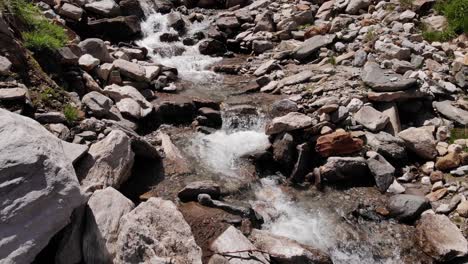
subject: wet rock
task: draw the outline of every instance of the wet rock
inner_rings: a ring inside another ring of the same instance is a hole
[[[296,152],[295,144],[292,135],[286,133],[277,135],[275,138],[272,146],[273,150],[273,159],[277,162],[281,164],[283,168],[287,170],[292,168],[294,164],[294,160]]]
[[[395,169],[389,162],[385,160],[385,158],[376,152],[372,151],[368,151],[366,154],[368,158],[367,160],[367,164],[371,173],[374,177],[376,185],[380,192],[385,193],[394,180]]]
[[[417,128],[411,127],[399,133],[398,136],[405,141],[407,147],[415,153],[422,158],[430,160],[434,159],[437,155],[436,144],[434,137],[430,131],[428,131],[428,128],[422,127]]]
[[[258,249],[238,230],[234,227],[230,226],[218,237],[214,240],[210,246],[210,249],[214,252],[215,256],[224,257],[229,264],[250,264],[269,263],[269,257],[257,251]],[[211,260],[210,263],[214,263]]]
[[[206,39],[202,41],[199,44],[198,48],[201,54],[206,55],[217,55],[222,54],[226,52],[226,46],[221,42],[217,40],[213,39]]]
[[[121,218],[119,225],[119,234],[116,243],[116,257],[114,262],[118,264],[122,263],[167,262],[186,264],[202,264],[201,258],[202,254],[201,250],[196,243],[189,226],[182,215],[173,202],[152,197],[139,205],[134,209]]]
[[[89,156],[79,163],[78,171],[82,179],[82,185],[88,188],[101,187],[105,187],[109,186],[117,188],[129,178],[134,160],[134,152],[131,150],[130,139],[125,133],[119,130],[113,130],[102,140],[92,145],[89,150]]]
[[[192,182],[185,186],[178,194],[179,199],[184,202],[193,201],[197,201],[199,193],[200,194],[206,194],[210,195],[210,197],[214,199],[218,199],[220,195],[220,186],[216,183],[212,181],[195,181],[197,182]]]
[[[177,31],[177,32],[182,33],[186,30],[186,23],[183,18],[181,14],[178,12],[171,12],[171,13],[167,15],[167,22],[169,27],[171,27]]]
[[[191,172],[190,162],[185,158],[181,151],[175,146],[170,138],[167,134],[163,133],[159,133],[158,137],[161,141],[161,146],[163,149],[165,156],[163,163],[165,174],[170,175],[181,175],[186,174]]]
[[[120,13],[120,8],[118,4],[113,0],[99,0],[97,1],[90,1],[89,0],[87,4],[85,4],[85,8],[86,10],[104,17],[114,17],[119,15]]]
[[[461,232],[455,224],[451,222],[449,218],[444,215],[424,214],[416,227],[418,236],[417,236],[419,244],[424,252],[438,261],[448,261],[456,257],[465,256],[468,252],[468,243]]]
[[[274,235],[263,230],[253,229],[249,237],[255,247],[264,252],[267,252],[270,256],[271,260],[280,263],[297,264],[308,263],[327,264],[332,262],[329,256],[325,253],[321,251],[301,244],[293,240],[283,237]]]
[[[379,92],[392,92],[409,89],[417,84],[416,79],[408,78],[403,77],[403,76],[390,71],[381,69],[377,63],[373,62],[369,62],[364,65],[361,77],[363,81],[366,85],[370,86],[372,90]]]
[[[341,130],[322,136],[317,139],[316,144],[315,150],[323,157],[335,156],[338,155],[349,154],[357,152],[361,150],[363,146],[363,142],[361,139],[353,138],[350,133]]]
[[[204,124],[203,125],[211,127],[218,128],[222,126],[222,121],[221,112],[217,110],[207,107],[203,107],[198,109],[199,114],[205,117],[206,117],[208,122]]]
[[[133,16],[119,16],[119,17],[94,20],[88,22],[88,27],[95,35],[115,42],[120,41],[131,40],[137,37],[141,34],[140,21],[139,17]]]
[[[81,41],[78,45],[78,46],[82,51],[85,54],[89,54],[98,59],[102,62],[112,62],[112,59],[103,40],[96,38],[88,38],[88,39]]]
[[[120,8],[122,13],[122,15],[128,16],[133,15],[139,17],[143,17],[144,15],[144,13],[140,4],[138,0],[121,0],[119,3]],[[157,2],[163,2],[161,1],[155,1],[152,3]]]
[[[67,156],[62,145],[62,141],[49,132],[34,120],[0,109],[0,166],[0,183],[2,187],[0,212],[2,219],[0,226],[0,235],[3,239],[0,246],[0,250],[3,262],[12,263],[31,263],[35,257],[49,242],[54,235],[67,225],[73,210],[85,202],[80,189],[71,160]]]
[[[279,65],[278,65],[276,60],[268,60],[262,64],[255,70],[254,75],[258,77],[266,74],[271,72],[272,70],[280,68],[279,67]]]
[[[293,58],[302,61],[309,59],[322,47],[329,45],[333,42],[335,38],[335,34],[330,34],[328,35],[318,35],[308,39],[302,43],[299,47],[295,49],[292,55]]]
[[[434,108],[444,116],[451,120],[452,120],[460,124],[465,126],[468,125],[468,111],[456,107],[452,105],[451,101],[444,101],[438,102],[434,101],[433,104]]]
[[[424,197],[415,195],[407,194],[398,194],[400,195],[395,195],[390,198],[387,207],[389,211],[391,216],[403,222],[411,222],[417,219],[423,212],[431,207],[428,200]]]
[[[383,114],[372,107],[370,106],[363,106],[360,110],[353,115],[353,117],[356,121],[357,122],[373,132],[376,132],[381,130],[385,128],[389,121],[389,117]]]
[[[90,197],[86,211],[85,230],[83,234],[83,258],[86,263],[112,263],[116,252],[116,243],[119,231],[119,223],[121,218],[126,214],[132,210],[135,206],[130,200],[112,187],[108,187],[102,190],[98,190]]]
[[[306,175],[310,172],[312,168],[310,166],[310,161],[312,158],[311,148],[308,143],[302,143],[296,147],[298,155],[297,161],[296,162],[291,173],[290,178],[293,182],[298,183],[302,183],[304,180]]]
[[[271,122],[267,125],[265,133],[268,135],[279,134],[279,133],[291,131],[305,128],[311,126],[313,123],[313,119],[310,117],[304,114],[296,112],[292,112],[283,116],[274,118]]]
[[[354,180],[359,181],[366,177],[369,173],[367,164],[365,159],[361,157],[328,157],[326,164],[320,167],[320,174],[321,178],[325,181],[332,182],[337,182],[350,180]]]

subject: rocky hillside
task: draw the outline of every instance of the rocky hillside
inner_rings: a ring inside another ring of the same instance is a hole
[[[468,259],[468,0],[188,0],[0,0],[0,241],[0,263],[162,263],[189,264],[422,263],[465,263]]]

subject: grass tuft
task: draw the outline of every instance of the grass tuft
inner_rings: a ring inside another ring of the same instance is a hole
[[[79,110],[75,107],[70,104],[68,104],[64,106],[63,112],[66,119],[69,124],[71,124],[78,120],[79,116]]]
[[[434,8],[438,13],[443,15],[446,17],[448,24],[448,28],[443,31],[430,31],[423,28],[422,36],[428,41],[440,41],[444,42],[454,38],[459,34],[468,33],[468,0],[442,0],[437,2]]]

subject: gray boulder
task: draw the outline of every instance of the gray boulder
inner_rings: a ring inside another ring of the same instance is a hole
[[[305,41],[298,47],[294,50],[292,56],[293,58],[301,61],[306,60],[310,58],[322,47],[332,44],[335,38],[335,34],[329,34],[327,35],[317,35],[310,38]]]
[[[420,196],[408,194],[399,194],[391,197],[389,200],[387,207],[391,216],[403,222],[411,222],[415,220],[426,210],[431,208],[429,201],[423,196]]]
[[[116,257],[114,263],[165,263],[188,264],[201,264],[202,252],[196,243],[189,226],[181,213],[173,202],[152,197],[147,201],[138,205],[135,209],[123,216],[119,224],[119,233],[116,245]]]
[[[394,161],[405,160],[407,156],[405,145],[405,141],[397,137],[395,137],[385,132],[380,132],[376,134],[371,133],[367,132],[365,135],[366,137],[367,143],[371,148],[373,150],[384,156],[386,158]]]
[[[405,90],[415,86],[417,83],[416,79],[410,78],[406,78],[399,74],[393,72],[393,71],[381,69],[377,63],[373,62],[367,62],[364,66],[361,77],[364,83],[369,86],[373,90],[377,92],[392,92],[396,91]]]
[[[446,262],[458,257],[465,256],[468,252],[468,243],[462,232],[460,230],[447,216],[443,215],[424,214],[421,218],[416,228],[418,236],[417,237],[419,244],[424,252],[438,261],[442,262]]]
[[[371,173],[374,177],[376,185],[380,192],[385,193],[394,180],[395,168],[382,156],[376,152],[372,151],[368,151],[366,155],[367,155],[368,159],[367,160],[367,164]]]
[[[106,96],[94,91],[85,95],[82,99],[82,103],[85,109],[85,111],[94,116],[98,117],[104,117],[109,114],[110,111],[113,104],[112,100]]]
[[[407,129],[400,132],[398,136],[405,141],[407,147],[422,158],[430,160],[434,159],[437,155],[436,144],[434,137],[429,128],[421,127],[417,128],[415,127],[411,127]]]
[[[468,111],[456,107],[452,105],[451,101],[443,101],[439,102],[435,101],[433,103],[433,107],[444,116],[451,120],[452,120],[460,124],[465,126],[468,125]]]
[[[85,9],[88,11],[92,12],[105,17],[114,17],[119,15],[120,13],[120,8],[118,4],[113,0],[91,0],[85,5]]]
[[[146,79],[146,72],[144,67],[136,63],[121,59],[118,59],[114,61],[114,67],[120,71],[121,75],[125,76],[133,80],[138,81],[145,81]]]
[[[356,121],[357,122],[365,127],[370,130],[374,132],[378,131],[383,130],[390,120],[389,117],[383,114],[372,107],[370,106],[363,106],[359,111],[355,113],[353,117]]]
[[[2,201],[0,208],[0,235],[2,239],[0,245],[0,257],[4,263],[31,263],[35,257],[49,242],[54,235],[68,224],[73,210],[85,202],[84,198],[81,193],[72,163],[66,154],[61,141],[34,120],[0,109],[0,161],[0,197]]]
[[[80,42],[78,45],[84,54],[89,54],[98,59],[102,62],[112,62],[112,59],[107,49],[107,47],[103,40],[96,38],[89,38]]]
[[[9,74],[12,66],[12,63],[6,57],[0,56],[0,75],[5,75]]]
[[[320,174],[321,179],[328,182],[337,182],[349,180],[362,180],[362,177],[366,177],[369,173],[367,163],[365,159],[361,157],[329,157],[324,165],[319,168]]]
[[[313,125],[313,119],[307,115],[297,112],[292,112],[283,116],[274,118],[271,122],[267,125],[265,133],[268,135],[279,134],[279,133],[291,131],[306,128]]]
[[[112,263],[116,252],[116,243],[118,236],[120,219],[126,214],[130,212],[135,206],[130,200],[112,187],[108,187],[102,190],[98,190],[90,197],[86,211],[85,229],[83,235],[83,256],[85,263]]]
[[[119,186],[127,180],[130,175],[134,160],[134,152],[131,150],[130,139],[125,133],[119,130],[113,130],[103,139],[92,145],[89,150],[89,154],[79,165],[78,171],[82,179],[82,185],[88,188],[104,188],[108,186],[119,188]]]

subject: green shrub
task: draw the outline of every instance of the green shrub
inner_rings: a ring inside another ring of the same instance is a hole
[[[75,107],[70,104],[68,104],[64,106],[63,112],[66,119],[68,123],[74,123],[77,119],[78,121],[79,115],[79,110]]]
[[[413,6],[413,1],[415,0],[399,0],[400,4],[400,6],[404,8],[405,9],[411,9]]]
[[[331,65],[335,66],[337,64],[335,56],[332,55],[328,57],[328,61]]]
[[[67,42],[68,38],[64,28],[54,24],[44,17],[37,6],[24,0],[8,0],[7,4],[12,12],[25,23],[28,28],[28,32],[23,32],[22,34],[26,47],[32,50],[39,51],[46,49],[51,50],[55,50],[64,46]]]
[[[434,8],[437,12],[445,16],[448,22],[448,26],[446,30],[442,31],[431,31],[423,29],[423,36],[426,40],[431,41],[447,41],[457,36],[457,34],[468,33],[468,0],[442,0],[437,2]]]

